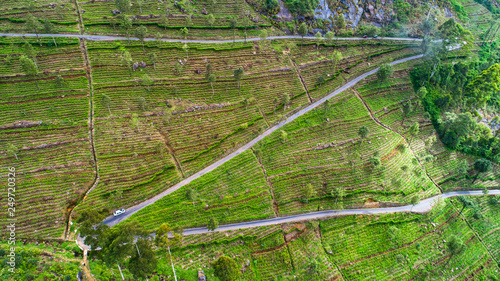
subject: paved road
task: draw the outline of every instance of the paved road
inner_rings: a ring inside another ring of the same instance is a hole
[[[154,203],[164,197],[186,185],[205,174],[208,173],[252,147],[257,143],[277,130],[317,107],[326,101],[343,92],[365,78],[377,72],[378,68],[361,75],[350,81],[338,89],[330,93],[324,97],[290,116],[285,120],[270,128],[263,133],[246,144],[242,146],[235,151],[219,160],[200,171],[185,179],[161,193],[137,205],[128,208],[125,214],[117,217],[111,216],[107,217],[104,221],[105,225],[113,226],[126,219],[143,208]],[[417,55],[392,62],[391,65],[393,65],[420,58],[423,56],[421,55]]]
[[[448,198],[463,195],[471,196],[472,195],[483,195],[482,190],[476,190],[474,191],[458,191],[445,193],[423,200],[415,206],[409,205],[397,207],[366,209],[356,209],[334,210],[323,211],[285,217],[281,217],[256,221],[239,223],[219,226],[220,227],[213,231],[225,231],[250,228],[302,221],[348,215],[365,215],[382,214],[402,212],[424,213],[430,211],[438,198]],[[182,233],[185,235],[201,234],[211,232],[205,227],[201,228],[195,228],[187,229]],[[488,194],[496,195],[500,195],[500,189],[495,190],[490,190]]]
[[[128,38],[117,36],[95,35],[66,34],[38,34],[38,38],[39,37],[46,37],[83,38],[88,40],[97,41],[125,40]],[[345,38],[339,37],[335,37],[335,40],[395,40],[415,42],[421,42],[423,39],[413,38],[382,37],[376,38],[369,38],[351,37]],[[175,42],[198,43],[232,43],[234,40],[193,40],[173,39],[165,38],[161,40],[164,42]],[[0,36],[17,37],[36,37],[37,35],[28,33],[24,34],[20,33],[0,33]],[[283,39],[300,39],[303,37],[297,36],[271,36],[266,38],[266,40]],[[248,38],[246,41],[257,41],[262,40],[261,38]],[[303,39],[310,40],[316,40],[315,36],[307,36]],[[144,41],[156,41],[156,38],[145,38]],[[235,42],[245,42],[245,40],[246,39],[236,39]],[[134,37],[130,37],[130,40],[140,40]]]

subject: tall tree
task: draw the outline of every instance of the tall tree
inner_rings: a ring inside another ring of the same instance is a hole
[[[149,57],[150,61],[153,65],[154,67],[155,72],[156,70],[156,63],[158,58],[156,54],[156,53],[151,52],[150,54],[149,52]]]
[[[157,42],[159,48],[161,48],[162,44],[162,39],[163,37],[161,33],[159,32],[158,31],[155,35],[155,39]]]
[[[209,75],[207,79],[207,82],[209,82],[211,86],[213,94],[212,95],[212,99],[214,95],[214,89],[213,84],[216,80],[216,78],[215,73],[214,75],[213,73]]]
[[[129,34],[130,30],[132,27],[132,20],[128,17],[124,15],[121,16],[120,24],[121,28],[126,32],[126,34],[128,41],[129,46],[130,44],[130,38]]]
[[[492,170],[492,162],[486,159],[482,158],[477,160],[476,160],[474,164],[474,168],[477,172],[477,173],[472,183],[473,184],[477,179],[480,173],[484,173],[488,172]]]
[[[259,38],[262,43],[261,46],[262,49],[264,49],[263,47],[266,42],[266,40],[268,36],[267,30],[263,29],[262,29],[259,34]]]
[[[183,49],[186,53],[186,60],[189,60],[189,56],[188,54],[189,48],[187,43],[184,43],[182,49],[183,47]]]
[[[197,198],[197,193],[195,189],[194,189],[191,188],[186,191],[186,199],[192,201],[193,207],[195,206],[195,202]]]
[[[123,13],[129,12],[131,4],[131,0],[115,0],[115,5],[118,10]]]
[[[210,231],[213,231],[219,227],[219,224],[218,220],[214,217],[210,217],[207,225],[207,229]]]
[[[417,137],[416,136],[419,134],[419,127],[418,122],[414,122],[410,127],[409,130],[410,136],[411,134],[412,139]],[[410,140],[410,142],[409,145],[411,142]]]
[[[184,38],[186,40],[187,38],[187,34],[188,36],[189,30],[185,27],[180,30],[181,34]]]
[[[281,96],[281,102],[283,103],[284,111],[286,110],[286,106],[289,104],[291,99],[289,94],[286,93]]]
[[[139,118],[138,114],[137,113],[133,113],[131,117],[130,122],[129,122],[131,127],[134,128],[136,128],[139,132],[139,126],[140,122],[138,118]]]
[[[28,14],[26,17],[26,22],[25,27],[27,31],[34,32],[36,35],[39,43],[41,47],[40,37],[39,39],[38,33],[41,28],[41,25],[39,20],[34,16],[30,13],[28,13]]]
[[[54,24],[52,24],[48,19],[44,19],[46,20],[43,23],[43,32],[47,34],[52,34],[57,33],[57,29],[55,28]],[[56,47],[57,47],[57,42],[56,44],[55,38],[56,37],[52,36],[53,42]]]
[[[140,14],[142,14],[142,5],[144,4],[143,1],[145,0],[136,0],[136,2],[140,9]]]
[[[143,51],[143,52],[145,55],[144,40],[147,35],[147,28],[143,25],[142,25],[135,29],[135,35],[140,41],[142,45]]]
[[[103,107],[107,107],[110,115],[111,115],[110,108],[111,103],[111,99],[108,95],[104,94],[103,93],[101,100],[101,104]]]
[[[213,263],[214,271],[215,276],[221,281],[236,281],[240,277],[241,273],[238,265],[234,260],[229,257],[225,256],[221,256]]]
[[[38,69],[36,57],[37,56],[37,52],[30,43],[26,42],[25,43],[23,46],[24,48],[24,54],[28,57],[29,57],[34,61],[35,65],[37,68]]]
[[[19,148],[12,144],[13,143],[8,143],[6,149],[8,154],[12,155],[17,159],[15,160],[19,160],[17,155],[19,152]]]
[[[233,46],[235,42],[235,32],[237,25],[237,17],[233,16],[230,16],[228,20],[230,27],[233,31]]]
[[[22,71],[28,76],[31,76],[34,81],[35,81],[38,91],[40,91],[40,89],[36,79],[36,75],[38,74],[38,70],[33,60],[24,55],[21,55],[20,58],[20,63]]]
[[[241,94],[240,81],[242,78],[244,74],[244,70],[241,66],[239,67],[233,71],[233,76],[234,78],[237,82],[239,90],[239,94]]]
[[[322,34],[318,31],[315,35],[316,41],[316,45],[318,54],[320,53],[319,49],[319,45],[323,39]]]
[[[125,50],[123,52],[120,60],[122,65],[125,65],[129,71],[129,75],[132,76],[132,58],[129,52]]]
[[[359,128],[358,132],[358,136],[359,135],[361,139],[363,139],[367,138],[367,135],[368,137],[370,131],[369,128],[363,125],[363,126]]]
[[[458,237],[456,235],[452,235],[448,240],[446,243],[446,248],[449,253],[450,253],[450,257],[447,262],[445,266],[449,263],[453,256],[458,255],[464,252],[466,248],[466,246],[462,240]]]
[[[169,21],[166,15],[164,14],[162,14],[160,18],[160,25],[164,27],[164,31],[165,29],[166,31]]]
[[[465,95],[471,100],[470,104],[475,104],[476,107],[481,107],[485,106],[486,102],[490,100],[492,96],[493,96],[500,91],[500,63],[495,63],[487,69],[482,71],[482,73],[474,78],[466,87],[465,91]]]
[[[301,23],[298,29],[298,32],[301,37],[302,37],[301,44],[301,51],[302,49],[303,44],[304,36],[306,36],[308,32],[308,28],[305,22]]]
[[[172,247],[176,247],[182,243],[182,235],[178,233],[167,223],[162,223],[156,232],[155,239],[155,244],[159,247],[167,247],[169,254],[171,264],[174,275],[174,279],[177,280],[175,269],[170,249]],[[169,238],[169,235],[172,235],[172,238]]]
[[[343,14],[339,14],[335,19],[335,24],[337,31],[337,35],[339,32],[339,31],[346,27],[345,18]]]
[[[144,74],[142,77],[141,81],[143,85],[144,86],[146,87],[148,92],[150,92],[150,86],[154,83],[150,76],[148,74]]]
[[[136,251],[132,250],[132,254],[129,260],[128,267],[129,270],[133,275],[136,279],[144,279],[154,273],[156,269],[157,261],[155,253],[152,248],[151,242],[148,238],[137,238],[136,244],[135,242]]]
[[[213,26],[215,22],[215,18],[213,14],[209,14],[208,17],[208,19],[207,20],[210,26]]]
[[[393,73],[393,69],[391,65],[386,63],[380,66],[376,74],[378,79],[379,87],[378,91],[380,91],[380,85],[385,82],[391,77]]]
[[[325,37],[329,42],[331,44],[334,38],[334,33],[332,31],[328,31],[325,36]],[[328,46],[326,49],[326,55],[328,58]]]
[[[316,193],[316,192],[313,187],[312,184],[308,183],[303,189],[303,195],[305,199],[306,203],[307,203],[309,199],[313,197]]]

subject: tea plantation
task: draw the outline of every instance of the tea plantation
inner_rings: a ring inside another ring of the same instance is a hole
[[[500,280],[500,166],[500,3],[496,0],[383,1],[263,0],[20,0],[4,0],[0,9],[0,178],[3,186],[0,190],[0,252],[2,280],[221,280]]]

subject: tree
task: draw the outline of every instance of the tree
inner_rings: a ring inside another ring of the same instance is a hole
[[[477,173],[472,183],[473,184],[477,179],[480,173],[483,173],[488,172],[492,170],[492,162],[486,159],[482,158],[477,160],[476,160],[474,164],[474,168],[477,172]]]
[[[240,81],[242,78],[244,74],[244,70],[240,65],[240,67],[234,70],[233,73],[234,78],[237,82],[239,90],[239,94],[241,93],[240,88]]]
[[[38,19],[34,17],[31,13],[28,13],[27,17],[26,15],[26,22],[25,27],[27,31],[33,32],[36,34],[38,42],[39,42],[40,46],[42,46],[39,38],[38,33],[41,28],[41,25]]]
[[[428,35],[434,30],[435,26],[435,21],[431,18],[427,17],[422,20],[423,21],[419,24],[419,28],[426,37]]]
[[[455,168],[454,172],[458,175],[466,174],[467,173],[469,169],[469,165],[466,159],[463,160],[458,162]]]
[[[37,68],[38,69],[36,57],[37,56],[37,52],[30,43],[26,42],[25,43],[23,46],[24,50],[23,48],[24,54],[28,57],[29,57],[34,60],[35,65]]]
[[[238,265],[234,260],[229,257],[225,256],[221,256],[213,263],[214,271],[215,276],[221,281],[234,281],[238,279],[240,277],[241,273]]]
[[[459,214],[459,216],[460,216],[465,208],[474,208],[474,202],[467,198],[468,197],[462,196],[458,196],[457,198],[460,203],[462,204],[462,208]]]
[[[136,251],[132,251],[132,255],[129,260],[128,270],[138,279],[141,278],[143,279],[146,278],[154,272],[156,268],[157,262],[156,256],[152,248],[150,240],[145,238],[138,238],[135,244]]]
[[[411,100],[406,101],[408,102],[403,102],[402,105],[402,118],[401,125],[403,125],[404,121],[410,114],[414,110],[413,105],[411,102]]]
[[[189,60],[189,56],[188,54],[189,48],[187,44],[188,43],[184,43],[182,49],[183,47],[183,49],[186,53],[186,60]]]
[[[376,156],[373,156],[369,158],[369,162],[372,166],[372,169],[379,167],[381,165],[381,161],[380,157]]]
[[[359,128],[358,132],[358,136],[359,135],[361,139],[363,139],[367,138],[367,135],[368,137],[370,131],[369,128],[363,125],[363,126]]]
[[[135,36],[139,39],[142,45],[144,55],[145,53],[144,44],[144,40],[147,35],[147,28],[143,25],[142,25],[137,28],[136,28],[135,32]]]
[[[339,187],[335,187],[331,189],[330,194],[331,196],[335,198],[335,204],[337,204],[338,200],[342,201],[345,196],[345,190],[343,188]]]
[[[132,58],[129,52],[125,50],[126,51],[123,51],[121,58],[121,64],[126,66],[128,68],[130,76],[132,76]]]
[[[246,43],[247,37],[247,29],[252,23],[250,19],[249,20],[248,16],[243,15],[243,24],[245,28],[244,31],[245,41]]]
[[[131,0],[115,0],[115,5],[118,10],[123,13],[125,13],[129,11],[130,10]]]
[[[161,48],[162,44],[162,34],[159,32],[158,31],[155,35],[155,39],[157,42],[159,48]]]
[[[189,30],[185,27],[180,30],[181,34],[184,38],[186,40],[187,38],[187,34],[188,36]]]
[[[346,27],[345,18],[343,14],[341,14],[337,16],[335,20],[335,25],[337,29],[337,33],[338,35],[338,31]]]
[[[305,22],[304,22],[299,26],[298,31],[299,34],[302,38],[301,43],[301,49],[302,51],[303,39],[304,41],[304,36],[306,36],[308,32],[308,28]]]
[[[491,97],[500,91],[500,63],[495,63],[485,70],[479,75],[474,78],[466,87],[465,91],[465,95],[479,107],[485,105],[487,101],[491,100]]]
[[[213,73],[209,75],[207,79],[207,82],[209,82],[211,86],[213,92],[212,97],[213,99],[214,93],[214,89],[213,84],[216,80],[216,78],[215,73],[214,75]]]
[[[458,237],[456,235],[452,235],[448,240],[446,243],[446,248],[449,253],[450,253],[450,257],[445,266],[446,266],[454,255],[458,255],[464,252],[466,248],[466,246],[462,240]]]
[[[393,69],[392,66],[386,63],[382,65],[381,65],[378,70],[376,75],[377,75],[378,80],[379,84],[379,92],[380,90],[380,84],[386,82],[391,77],[393,73]]]
[[[90,246],[90,251],[96,251],[104,239],[104,233],[108,230],[108,226],[103,224],[102,221],[104,218],[104,216],[99,214],[96,210],[92,209],[84,210],[80,212],[78,217],[76,221],[80,224],[78,230],[80,237],[84,237],[84,244]]]
[[[55,79],[54,80],[55,84],[56,82],[57,87],[61,88],[64,87],[65,83],[65,82],[64,78],[60,75],[57,75]]]
[[[210,14],[209,13],[208,18],[207,20],[210,26],[214,26],[213,25],[215,22],[215,18],[213,14]]]
[[[319,50],[319,45],[320,43],[323,39],[322,34],[318,31],[315,35],[316,41],[316,45],[318,54],[320,53]]]
[[[286,106],[289,104],[290,100],[291,100],[290,95],[285,93],[285,95],[284,93],[281,97],[281,102],[283,103],[284,111],[286,110]]]
[[[174,279],[177,280],[175,270],[171,253],[170,248],[178,245],[182,243],[182,235],[181,235],[172,229],[170,225],[167,223],[162,223],[156,232],[155,239],[155,244],[159,247],[167,247],[169,254],[172,268],[174,275]],[[168,237],[170,233],[174,237],[170,238]]]
[[[12,144],[13,143],[8,143],[6,148],[7,152],[9,155],[13,155],[16,159],[17,160],[19,160],[17,155],[19,152],[19,148]]]
[[[143,86],[147,87],[147,91],[150,92],[150,87],[153,83],[153,81],[148,74],[144,74],[142,77],[142,82]]]
[[[233,31],[233,46],[235,42],[235,31],[237,24],[237,18],[234,16],[230,16],[228,20],[230,27]]]
[[[262,29],[259,34],[260,41],[262,42],[261,47],[263,50],[263,47],[268,36],[268,34],[267,30],[263,29]]]
[[[412,207],[413,209],[413,206],[418,205],[420,202],[420,197],[418,195],[414,195],[411,199],[411,204],[413,205]]]
[[[185,19],[186,26],[189,27],[192,25],[192,19],[190,15],[188,15]]]
[[[162,14],[160,18],[160,26],[161,24],[164,28],[165,31],[168,25],[169,21],[165,14]]]
[[[57,33],[57,31],[54,25],[47,19],[43,22],[43,32],[47,34],[52,34]],[[57,44],[55,40],[54,36],[52,36],[53,41],[55,46],[57,47]]]
[[[333,71],[335,71],[337,66],[339,62],[343,57],[342,58],[342,53],[338,51],[334,51],[333,54]]]
[[[163,112],[162,119],[169,124],[169,120],[170,120],[172,116],[172,112],[174,109],[174,107],[171,108],[167,107],[166,107]]]
[[[282,143],[286,143],[287,142],[288,134],[286,131],[282,130],[280,132],[280,140]]]
[[[28,76],[32,76],[32,77],[36,84],[38,91],[40,91],[40,90],[39,86],[35,77],[38,73],[37,67],[36,66],[33,60],[24,55],[21,55],[20,58],[20,62],[22,71]]]
[[[140,13],[142,14],[142,9],[143,1],[145,0],[136,0],[136,2],[140,9]]]
[[[331,43],[333,41],[334,37],[334,33],[332,31],[328,31],[325,35],[325,38]],[[326,55],[328,58],[328,46],[326,49]]]
[[[303,189],[303,195],[305,199],[306,204],[307,203],[309,199],[313,197],[316,193],[312,185],[313,184],[308,183]]]
[[[426,97],[428,92],[426,88],[427,87],[421,87],[417,90],[416,95],[416,96],[422,100]]]
[[[110,109],[111,101],[110,97],[108,95],[104,94],[103,93],[101,100],[101,104],[103,107],[107,107],[110,115],[111,115]]]
[[[193,205],[194,208],[195,205],[195,201],[197,198],[197,193],[195,189],[194,189],[191,188],[186,191],[186,199],[192,201]]]
[[[150,61],[153,65],[154,66],[154,70],[156,70],[156,63],[158,58],[156,54],[152,52],[150,54],[149,52],[149,57]]]
[[[414,122],[411,126],[410,125],[409,132],[412,137],[412,138],[416,138],[416,137],[419,133],[419,126],[418,122]]]
[[[184,69],[184,64],[183,64],[178,61],[177,60],[177,64],[176,62],[174,69],[175,67],[175,71],[179,74],[177,75],[182,76],[182,73]]]
[[[132,27],[132,23],[131,19],[124,15],[122,15],[121,18],[120,24],[121,28],[125,31],[127,35],[126,34],[128,41],[129,46],[130,44],[130,38],[129,34],[130,30]]]
[[[133,113],[135,114],[132,114],[130,121],[130,125],[132,128],[136,127],[138,131],[139,129],[139,125],[140,123],[138,117],[139,117],[137,113]]]
[[[219,227],[219,223],[217,219],[214,217],[210,217],[209,222],[208,220],[207,228],[209,231],[213,231]]]

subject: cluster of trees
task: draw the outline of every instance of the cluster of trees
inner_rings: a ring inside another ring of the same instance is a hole
[[[122,272],[122,268],[126,267],[134,276],[138,280],[143,280],[149,278],[152,274],[156,272],[158,260],[157,259],[158,254],[157,249],[167,249],[168,253],[167,258],[171,264],[175,280],[177,280],[174,264],[171,253],[171,249],[181,246],[183,241],[182,228],[172,227],[167,223],[162,224],[156,231],[154,237],[135,222],[125,222],[116,227],[110,228],[102,223],[104,216],[99,214],[95,210],[83,211],[78,220],[80,225],[79,232],[80,236],[84,238],[84,243],[91,247],[89,256],[93,259],[98,259],[104,262],[111,270],[114,276],[113,268],[118,268],[122,280],[125,280]],[[241,273],[239,266],[231,257],[221,256],[212,264],[216,276],[222,281],[233,281],[238,279]],[[187,196],[193,196],[192,192],[188,192]]]
[[[424,62],[410,72],[410,76],[418,97],[421,101],[442,142],[450,148],[496,161],[500,161],[500,152],[497,126],[500,118],[487,117],[500,111],[500,68],[498,51],[494,51],[489,44],[484,44],[478,58],[463,60],[459,59],[469,55],[474,40],[470,32],[465,29],[451,18],[436,29],[432,21],[424,20],[419,27],[426,36],[422,45],[424,53]],[[432,43],[432,32],[444,40],[439,44]]]

